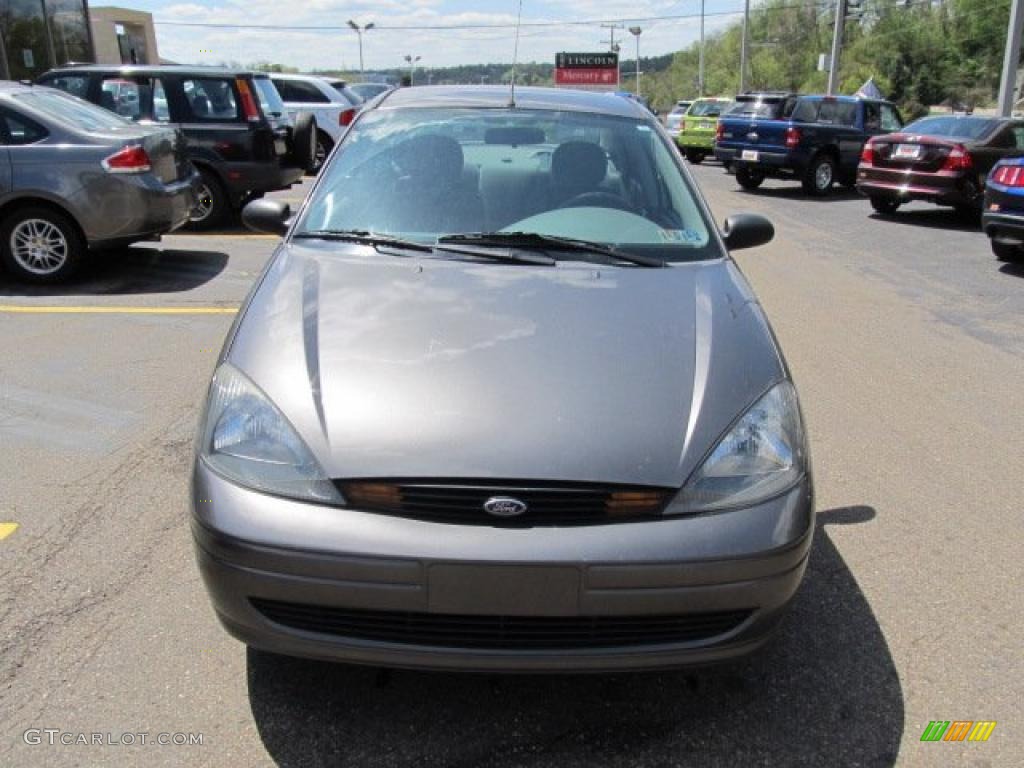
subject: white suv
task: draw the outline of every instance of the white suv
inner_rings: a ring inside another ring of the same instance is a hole
[[[360,108],[360,101],[356,95],[349,96],[342,90],[335,87],[327,80],[318,76],[294,74],[272,73],[270,76],[284,103],[288,114],[294,120],[299,111],[312,113],[316,123],[316,161],[313,173],[317,172],[331,150],[352,122]]]

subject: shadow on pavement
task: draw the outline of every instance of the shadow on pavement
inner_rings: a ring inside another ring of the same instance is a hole
[[[0,296],[66,296],[140,294],[182,292],[191,290],[212,280],[225,270],[229,256],[222,252],[199,250],[186,250],[149,247],[128,247],[92,254],[77,275],[68,282],[50,286],[15,282],[9,276],[0,272]]]
[[[839,185],[835,186],[829,194],[822,196],[808,195],[803,189],[799,182],[793,182],[784,182],[784,185],[776,186],[762,186],[754,190],[745,190],[737,184],[736,191],[745,194],[777,199],[790,199],[813,203],[825,203],[847,201],[862,198],[856,190]]]
[[[906,210],[902,208],[892,215],[883,215],[872,212],[869,216],[875,220],[926,228],[971,232],[976,232],[981,236],[980,220],[969,219],[950,208],[936,207],[925,209]]]
[[[248,650],[248,686],[252,713],[267,752],[281,766],[538,766],[592,768],[600,766],[894,765],[904,725],[904,703],[899,679],[883,635],[869,605],[826,531],[828,526],[867,522],[876,515],[871,507],[851,507],[822,512],[806,580],[780,633],[763,651],[745,662],[693,671],[628,675],[562,676],[499,676],[385,671],[299,660]]]
[[[1015,277],[1024,278],[1024,262],[1018,262],[1004,263],[1000,265],[999,270],[1001,273]]]

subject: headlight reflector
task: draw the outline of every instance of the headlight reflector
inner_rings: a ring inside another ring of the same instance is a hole
[[[725,435],[668,507],[665,514],[678,514],[754,504],[776,495],[795,483],[806,471],[807,460],[804,433],[796,392],[791,382],[783,381],[776,385],[750,407]]]
[[[216,471],[233,482],[252,489],[297,499],[341,504],[341,495],[325,474],[294,428],[265,394],[240,371],[229,363],[223,363],[216,372],[211,385],[201,447],[201,457]]]

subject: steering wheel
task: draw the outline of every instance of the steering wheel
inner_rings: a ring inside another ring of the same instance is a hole
[[[634,212],[634,208],[628,201],[618,194],[606,191],[592,191],[576,195],[560,204],[557,208],[586,207],[600,207],[617,209],[629,212]]]

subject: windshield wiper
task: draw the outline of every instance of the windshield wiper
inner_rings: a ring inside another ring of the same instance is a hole
[[[387,246],[428,253],[434,252],[434,246],[418,242],[376,233],[366,230],[351,229],[347,230],[317,229],[298,232],[292,236],[296,239],[319,239],[358,243],[373,246]]]
[[[390,247],[426,253],[441,252],[483,258],[510,263],[544,266],[552,266],[557,262],[551,257],[532,254],[516,254],[509,251],[499,252],[481,249],[449,246],[442,244],[432,245],[364,230],[345,230],[317,229],[296,233],[293,238],[322,239],[356,243],[374,246]]]
[[[579,239],[528,232],[502,231],[452,234],[439,237],[438,243],[454,243],[487,246],[502,246],[540,250],[559,250],[602,255],[639,266],[656,268],[665,267],[666,263],[660,259],[624,252],[614,247]]]

